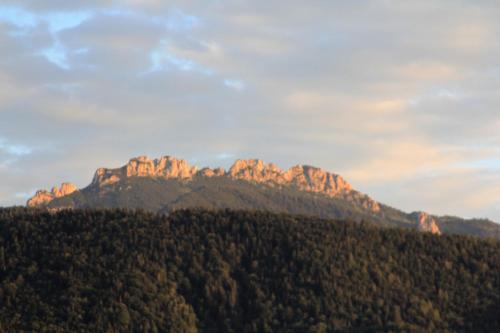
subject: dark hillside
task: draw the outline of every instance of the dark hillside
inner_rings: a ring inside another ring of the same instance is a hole
[[[496,332],[500,331],[500,242],[461,236],[440,236],[398,229],[382,229],[362,224],[263,212],[188,210],[176,211],[167,216],[137,211],[111,210],[77,210],[52,213],[40,210],[0,209],[0,331],[75,332],[388,332]]]

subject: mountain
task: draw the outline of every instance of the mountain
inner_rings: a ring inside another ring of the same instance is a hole
[[[125,166],[115,169],[101,168],[96,171],[91,184],[81,190],[69,183],[63,183],[60,188],[56,187],[50,191],[40,190],[26,203],[30,207],[46,207],[50,209],[77,208],[140,208],[156,212],[168,213],[177,209],[197,207],[208,208],[254,209],[317,216],[324,218],[349,219],[356,221],[369,221],[381,226],[412,228],[437,234],[441,233],[460,234],[500,238],[500,225],[487,220],[467,220],[454,217],[437,217],[424,212],[406,213],[383,204],[356,190],[344,179],[339,175],[309,165],[298,165],[286,170],[282,170],[272,163],[267,164],[257,159],[236,161],[229,170],[192,167],[184,160],[168,156],[156,159],[141,156],[131,159]]]
[[[168,215],[126,210],[67,210],[56,212],[38,209],[13,208],[0,210],[0,332],[170,332],[174,333],[219,332],[500,332],[500,241],[453,235],[440,236],[408,230],[375,227],[371,224],[336,221],[266,212],[232,211],[178,210]]]

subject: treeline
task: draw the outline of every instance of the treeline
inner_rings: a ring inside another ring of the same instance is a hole
[[[397,229],[380,229],[369,225],[263,212],[233,211],[181,210],[165,216],[139,211],[111,210],[82,210],[51,212],[18,208],[0,210],[0,332],[330,332],[500,332],[500,242],[460,236],[438,236]]]

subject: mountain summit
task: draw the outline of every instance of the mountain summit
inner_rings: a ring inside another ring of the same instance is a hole
[[[191,167],[187,161],[169,156],[165,156],[158,159],[151,159],[146,156],[141,156],[130,159],[128,163],[122,167],[114,169],[100,168],[95,172],[91,187],[102,188],[132,177],[144,177],[168,180],[191,181],[197,178],[223,177],[228,179],[245,181],[256,184],[263,184],[274,187],[288,187],[302,191],[320,194],[330,197],[341,198],[374,213],[380,212],[380,205],[368,196],[354,190],[351,185],[340,176],[315,167],[304,165],[298,165],[284,171],[272,163],[267,164],[258,159],[238,160],[227,171],[221,168],[204,168],[200,170],[196,167]],[[64,183],[59,192],[55,187],[51,193],[43,190],[37,192],[34,197],[28,200],[28,206],[39,206],[48,204],[53,200],[72,193],[76,191],[76,187],[69,183]]]
[[[435,234],[445,232],[489,236],[500,236],[500,226],[488,221],[480,220],[467,221],[462,219],[449,217],[439,218],[423,212],[416,212],[409,214],[379,203],[367,195],[356,190],[341,176],[312,166],[298,165],[284,171],[272,163],[266,163],[258,159],[238,160],[227,170],[220,168],[198,168],[189,165],[187,161],[169,156],[153,159],[143,156],[130,159],[126,165],[115,169],[101,168],[96,171],[91,184],[81,190],[69,183],[65,183],[59,188],[55,187],[50,191],[39,190],[26,204],[31,207],[45,207],[51,209],[76,208],[140,208],[148,210],[167,213],[180,208],[200,207],[207,208],[257,209],[317,216],[326,218],[347,219],[358,221],[370,221],[383,226],[410,228]]]

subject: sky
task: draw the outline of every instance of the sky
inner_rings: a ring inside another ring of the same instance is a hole
[[[22,204],[38,189],[48,189],[66,180],[83,187],[89,184],[97,167],[119,167],[132,157],[172,155],[187,160],[195,166],[227,167],[237,158],[259,158],[286,168],[298,164],[313,165],[344,176],[355,188],[382,202],[407,211],[424,210],[438,215],[447,214],[469,217],[487,217],[500,223],[500,22],[500,3],[495,0],[361,0],[357,1],[191,0],[92,0],[0,1],[0,206]]]

